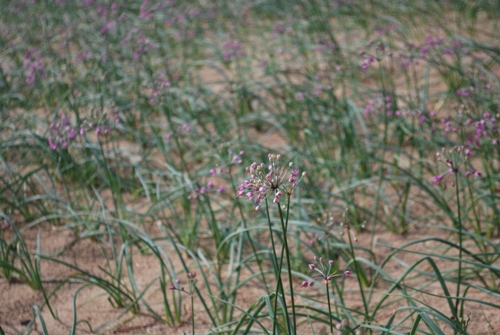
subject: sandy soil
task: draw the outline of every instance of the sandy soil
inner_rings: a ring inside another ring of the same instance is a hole
[[[191,321],[190,302],[187,296],[183,299],[181,323],[175,326],[160,324],[143,308],[141,313],[135,315],[120,308],[115,308],[110,304],[104,291],[96,286],[83,287],[83,283],[65,283],[50,299],[51,305],[58,317],[56,321],[45,306],[41,311],[50,334],[67,334],[71,328],[73,317],[73,303],[77,305],[77,317],[79,321],[86,320],[88,324],[78,323],[77,334],[89,332],[89,324],[93,330],[103,334],[191,334]],[[1,303],[0,308],[0,325],[6,334],[20,334],[26,331],[26,325],[32,320],[33,314],[32,306],[42,306],[44,301],[42,293],[31,289],[26,284],[16,283],[9,284],[3,278],[0,282]],[[406,237],[382,231],[357,233],[358,245],[368,247],[372,245],[378,263],[393,250],[412,240],[430,236],[448,239],[444,230],[412,227]],[[162,314],[162,302],[157,278],[161,272],[157,259],[154,255],[135,253],[133,260],[134,279],[139,288],[145,288],[148,284],[153,283],[143,296],[150,307]],[[106,259],[98,244],[87,239],[77,243],[62,254],[60,259],[73,264],[95,275],[105,278]],[[75,237],[70,231],[53,229],[47,226],[26,231],[27,245],[34,250],[36,243],[36,236],[41,230],[42,252],[52,253],[71,243]],[[465,302],[465,309],[471,312],[470,330],[472,334],[489,334],[492,328],[500,327],[500,311],[472,302]],[[66,278],[75,278],[75,272],[63,266],[45,260],[40,263],[47,293],[53,290],[60,281]],[[414,299],[423,299],[438,311],[451,315],[449,307],[445,299],[438,296],[444,293],[438,283],[425,287],[426,295],[414,292]],[[396,255],[399,262],[391,261],[383,269],[395,279],[405,271],[403,264],[412,264],[423,256],[413,253],[401,251]],[[257,282],[249,282],[238,296],[237,305],[246,309],[265,292],[263,286]],[[210,323],[199,300],[195,296],[195,328],[197,333],[204,334],[210,330]],[[382,323],[392,313],[397,312],[397,319],[401,319],[407,312],[394,310],[398,307],[402,307],[406,304],[402,301],[379,311],[374,318]],[[353,297],[349,305],[354,308],[362,308],[359,293],[348,289],[357,287],[356,278],[349,278],[347,282],[347,297]],[[419,252],[429,252],[429,250],[439,253],[443,246],[436,242],[427,242],[410,249]],[[481,301],[490,301],[498,304],[498,300],[472,288],[466,296]],[[382,280],[376,286],[376,293],[372,305],[384,296],[390,284]],[[182,266],[174,251],[168,247],[164,249],[177,270],[181,271]],[[425,285],[425,278],[420,278],[404,280],[408,286],[417,287]],[[457,265],[444,261],[436,260],[441,271]],[[42,334],[38,319],[31,327],[33,334]],[[425,262],[417,268],[422,271],[431,271],[429,263]],[[313,288],[306,294],[321,297],[321,291]],[[152,224],[149,228],[152,235],[159,235],[158,227]],[[199,282],[198,286],[203,296],[207,297],[207,291],[203,284]],[[307,293],[299,289],[299,280],[295,291],[300,294]],[[455,289],[452,285],[448,284],[448,288],[452,296]],[[129,281],[125,275],[123,281],[124,286],[129,285]],[[393,291],[392,295],[397,295],[399,291]]]

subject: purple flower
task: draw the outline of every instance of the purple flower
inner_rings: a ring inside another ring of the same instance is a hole
[[[238,155],[234,155],[233,158],[233,162],[237,164],[241,164],[242,162],[242,160],[240,156]]]
[[[294,163],[289,163],[288,168],[281,165],[281,155],[268,154],[270,164],[266,167],[265,163],[258,164],[255,162],[245,169],[250,175],[250,179],[245,181],[237,187],[237,198],[245,197],[249,200],[253,200],[259,204],[256,208],[260,208],[260,204],[270,195],[274,195],[273,200],[274,204],[280,204],[280,198],[284,195],[290,196],[300,181],[299,177],[300,171],[297,169],[292,169]],[[305,175],[304,171],[301,178]]]
[[[347,277],[350,273],[349,269],[342,274],[338,274],[336,270],[332,271],[332,267],[335,261],[331,260],[324,264],[322,257],[314,256],[314,260],[319,263],[317,265],[313,263],[308,265],[309,269],[320,274],[314,278],[315,280],[319,279],[323,279],[327,282],[331,281],[334,278],[343,275]],[[309,285],[312,286],[314,282],[310,282]]]
[[[71,125],[70,119],[66,114],[60,113],[57,118],[53,123],[49,125],[48,129],[50,133],[50,137],[48,138],[49,146],[51,150],[64,149],[68,147],[68,145],[76,139],[78,135],[85,135],[85,129],[81,128],[79,129]]]
[[[24,57],[24,61],[23,65],[26,71],[25,78],[26,76],[26,83],[30,85],[34,85],[38,80],[45,78],[46,74],[46,70],[43,64],[43,56],[42,52],[34,48],[31,48],[25,52]]]
[[[228,62],[236,58],[238,58],[244,56],[245,54],[239,41],[240,40],[236,40],[232,41],[226,41],[222,43],[222,53],[224,62]]]
[[[443,181],[444,177],[443,175],[436,175],[438,176],[433,176],[432,179],[432,183],[436,185],[440,184]]]
[[[52,138],[49,138],[49,145],[52,150],[57,150],[58,147],[57,142],[56,144]]]
[[[298,92],[294,94],[295,99],[301,101],[299,100],[304,100],[304,94],[302,92]]]

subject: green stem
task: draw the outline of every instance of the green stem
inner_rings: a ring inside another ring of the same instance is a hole
[[[272,223],[270,217],[269,208],[267,198],[265,199],[266,207],[266,212],[268,220],[268,223],[273,252],[274,258],[274,262],[273,267],[275,271],[275,276],[278,281],[276,291],[276,296],[274,305],[273,316],[273,335],[277,334],[276,333],[276,323],[277,307],[277,303],[279,296],[278,291],[281,291],[281,295],[284,300],[284,291],[281,279],[281,266],[277,268],[278,261],[273,234],[272,227]],[[290,326],[288,322],[287,323],[289,330],[290,334]],[[285,307],[285,313],[287,316],[287,310]],[[288,321],[288,316],[287,319]]]
[[[287,231],[289,214],[290,196],[288,196],[287,201],[286,223],[284,220],[282,211],[278,204],[279,211],[280,215],[280,220],[282,225],[284,246],[286,250],[287,269],[290,288],[291,299],[292,307],[293,329],[293,334],[296,335],[296,322],[295,307],[294,298],[293,283],[291,270],[290,251],[288,247],[287,238]]]
[[[357,279],[358,279],[358,283],[360,290],[360,292],[362,299],[365,311],[365,315],[368,316],[369,310],[367,302],[365,296],[363,286],[363,284],[360,277],[361,270],[359,269],[359,265],[356,259],[353,246],[352,239],[350,231],[350,227],[348,227],[348,231],[347,234],[349,238],[349,241],[350,249],[355,270]]]
[[[459,299],[461,279],[462,263],[462,254],[463,250],[462,245],[463,242],[462,227],[461,212],[459,195],[458,172],[457,170],[455,173],[455,184],[457,203],[458,224],[459,238],[459,255],[458,274],[458,278],[456,294],[455,311],[458,317],[458,307],[460,299]]]
[[[329,291],[329,284],[327,280],[326,282],[326,291],[327,295],[328,309],[329,314],[330,328],[330,333],[333,334],[333,322],[331,309],[331,305]]]
[[[189,294],[191,295],[191,309],[192,317],[191,315],[192,321],[192,335],[195,335],[194,317],[194,298],[193,293]]]
[[[238,208],[241,216],[242,220],[243,227],[246,231],[247,238],[250,245],[252,249],[253,254],[255,255],[260,272],[260,273],[264,274],[260,258],[259,258],[255,244],[252,239],[248,230],[242,207],[240,201],[237,201]],[[232,186],[235,193],[237,193],[236,190],[236,186],[235,186],[233,177],[231,171],[231,169],[229,169],[229,175],[231,183]],[[262,275],[263,282],[266,289],[266,291],[269,295],[268,285],[267,281],[264,275]]]

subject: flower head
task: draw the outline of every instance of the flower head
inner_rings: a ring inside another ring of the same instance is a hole
[[[323,262],[323,258],[315,256],[314,260],[318,264],[312,263],[308,265],[309,269],[318,273],[317,277],[313,277],[313,281],[307,282],[308,281],[303,281],[300,286],[302,287],[313,286],[314,284],[314,280],[322,279],[326,282],[332,281],[331,280],[336,277],[341,276],[349,277],[352,271],[348,270],[344,271],[343,274],[339,274],[336,269],[335,271],[333,268],[335,262],[333,260],[329,260],[325,263]]]
[[[432,177],[431,182],[435,185],[442,184],[445,178],[448,174],[456,174],[461,172],[461,166],[466,164],[469,158],[473,155],[473,151],[469,149],[464,146],[456,146],[448,150],[442,148],[441,152],[437,152],[436,155],[438,162],[439,162],[446,166],[447,170],[443,173],[439,174]],[[472,171],[468,170],[464,172],[466,177],[470,177],[474,173],[477,177],[481,176],[481,171]],[[451,186],[455,186],[453,181]],[[446,185],[443,185],[443,188],[446,188]]]
[[[187,273],[187,277],[189,285],[189,289],[187,291],[181,284],[181,280],[177,279],[176,278],[175,285],[171,285],[167,288],[170,290],[174,290],[186,293],[190,295],[194,294],[196,284],[197,282],[196,276],[196,272],[192,271],[194,272],[189,272]]]
[[[440,184],[443,180],[444,179],[443,175],[437,175],[433,177],[432,178],[432,183],[436,185]]]
[[[289,163],[287,167],[281,164],[281,155],[268,154],[269,164],[267,167],[264,163],[258,164],[255,162],[245,169],[250,175],[250,179],[246,180],[237,187],[237,198],[245,197],[249,200],[253,200],[257,204],[256,209],[258,210],[261,204],[270,194],[274,195],[273,204],[279,204],[281,198],[285,195],[289,196],[291,195],[306,172],[300,173],[300,169],[293,169],[293,163]]]

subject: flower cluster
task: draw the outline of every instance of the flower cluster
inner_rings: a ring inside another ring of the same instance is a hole
[[[242,163],[242,157],[244,153],[243,149],[236,153],[232,149],[228,149],[228,157],[224,165],[216,168],[209,169],[210,177],[217,177],[217,174],[221,174],[230,173],[229,165],[238,165]],[[194,192],[188,196],[189,201],[197,198],[204,194],[211,193],[222,193],[226,191],[226,186],[222,185],[217,185],[213,180],[209,180],[206,184],[194,189]]]
[[[304,93],[300,92],[296,92],[294,95],[295,100],[301,101],[304,100]]]
[[[77,65],[81,63],[82,61],[90,59],[94,56],[92,52],[88,51],[79,51],[76,56],[74,63],[74,65]]]
[[[154,9],[153,8],[149,8],[151,7],[150,2],[152,1],[148,0],[144,0],[140,8],[140,18],[143,19],[148,19],[148,20],[153,18]]]
[[[487,111],[480,117],[470,117],[464,120],[465,115],[459,115],[456,120],[448,119],[441,120],[441,124],[444,125],[446,134],[451,131],[455,133],[463,132],[465,137],[464,146],[471,147],[482,148],[483,146],[487,147],[488,144],[497,146],[499,142],[499,130],[497,126],[497,121],[500,117],[500,113],[495,115],[488,111]],[[463,112],[460,109],[459,112]]]
[[[177,129],[174,134],[170,133],[165,134],[164,137],[165,140],[170,140],[172,136],[173,135],[179,137],[183,135],[184,134],[190,133],[192,129],[188,124],[182,124],[177,127]]]
[[[34,85],[38,80],[45,78],[46,74],[46,70],[43,64],[43,56],[42,52],[34,48],[31,48],[25,52],[24,57],[24,61],[23,65],[26,71],[25,78],[26,76],[26,83],[30,85]]]
[[[123,47],[129,45],[133,48],[133,53],[132,60],[135,62],[139,61],[142,57],[147,55],[149,52],[158,48],[158,44],[155,43],[148,38],[144,36],[138,28],[129,29],[124,39],[119,43]]]
[[[159,3],[156,9],[150,10],[151,13],[160,12],[166,17],[165,24],[170,30],[174,32],[174,36],[176,40],[181,42],[195,37],[198,33],[198,21],[201,19],[213,20],[218,14],[217,9],[213,6],[205,7],[203,11],[198,7],[179,12],[179,7],[175,5],[176,0],[168,0]]]
[[[59,116],[59,120],[49,125],[49,130],[51,135],[48,139],[50,148],[53,150],[57,150],[59,148],[64,149],[68,147],[69,143],[73,141],[77,136],[79,132],[76,128],[72,127],[70,120],[68,116],[60,112]]]
[[[441,152],[436,152],[437,160],[447,166],[448,170],[441,174],[433,176],[431,180],[433,184],[437,185],[442,183],[446,175],[458,173],[459,169],[461,165],[465,164],[468,158],[473,155],[473,151],[462,146],[456,146],[449,150],[442,148]],[[464,175],[467,177],[474,175],[481,178],[481,172],[476,170],[467,170]],[[455,186],[454,181],[450,185]]]
[[[169,290],[175,290],[188,293],[188,294],[192,294],[194,292],[197,280],[196,277],[196,272],[192,271],[194,272],[188,272],[187,275],[189,286],[189,291],[185,291],[187,290],[181,284],[180,280],[176,279],[175,283],[177,283],[175,285],[171,285],[169,286]]]
[[[289,34],[293,32],[293,28],[288,25],[293,24],[293,20],[290,19],[285,22],[286,21],[279,21],[275,22],[273,28],[273,32],[270,36],[270,39],[273,40],[277,38],[281,35]]]
[[[228,151],[229,155],[231,158],[231,163],[236,164],[240,164],[242,163],[242,159],[241,156],[244,155],[244,151],[242,150],[237,153],[234,153],[230,148]]]
[[[283,195],[291,195],[306,172],[300,173],[300,169],[293,169],[293,164],[291,161],[287,167],[281,166],[281,155],[269,154],[268,157],[270,162],[266,169],[265,163],[258,164],[254,161],[246,170],[251,176],[250,180],[246,180],[237,187],[237,197],[241,198],[245,197],[249,200],[254,200],[257,205],[255,210],[259,210],[262,203],[270,194],[274,195],[273,203],[278,205]]]
[[[439,120],[436,116],[436,112],[412,103],[408,104],[402,98],[395,95],[377,93],[370,96],[363,110],[364,115],[368,118],[378,117],[381,118],[387,118],[395,122],[396,125],[404,123],[408,125],[418,124],[419,127],[429,127],[432,132],[438,130],[436,127],[436,122],[439,122],[446,133],[450,132],[452,125],[451,116],[446,119]],[[454,127],[453,131],[458,133],[458,128]],[[400,105],[406,105],[403,110]]]
[[[382,113],[386,112],[387,116],[393,116],[394,114],[399,117],[402,113],[399,111],[394,112],[393,110],[392,97],[389,95],[376,94],[374,98],[369,100],[364,109],[364,113],[366,116],[374,114],[378,112]]]
[[[233,59],[241,57],[245,55],[245,52],[243,51],[241,43],[237,40],[231,41],[230,40],[222,43],[222,47],[223,51],[222,54],[224,62],[228,62],[232,60]]]
[[[53,121],[48,127],[50,134],[48,138],[49,146],[51,150],[65,149],[76,139],[78,135],[82,136],[90,130],[95,129],[95,133],[97,136],[102,135],[107,135],[111,129],[115,127],[121,121],[118,113],[113,113],[109,114],[105,112],[98,118],[92,118],[93,121],[87,119],[86,117],[82,118],[79,125],[72,125],[69,117],[62,112],[58,114],[58,118]]]
[[[111,31],[117,28],[118,23],[116,19],[119,7],[117,2],[113,2],[110,7],[106,6],[98,5],[96,7],[96,11],[103,23],[103,24],[99,30],[100,34],[104,34],[108,31]],[[120,16],[117,20],[121,20],[124,16]]]
[[[300,286],[303,288],[310,287],[314,285],[314,280],[322,279],[326,282],[331,281],[335,277],[341,276],[348,277],[351,275],[351,271],[347,270],[342,274],[338,274],[337,271],[331,271],[334,264],[334,260],[329,260],[327,264],[323,263],[323,258],[315,256],[314,259],[318,264],[313,263],[309,264],[309,269],[318,272],[319,276],[314,277],[312,281],[303,281]]]
[[[118,113],[110,113],[104,112],[101,116],[95,118],[91,118],[95,121],[91,121],[84,118],[82,121],[82,125],[80,131],[82,135],[89,130],[95,128],[94,134],[98,135],[107,135],[112,129],[116,129],[118,124],[122,121]]]
[[[337,51],[339,48],[339,46],[331,41],[329,38],[318,38],[316,41],[316,46],[315,50],[320,52],[331,51]]]
[[[367,56],[363,61],[361,65],[361,68],[366,71],[375,60],[375,58],[371,56]]]
[[[197,199],[200,195],[209,193],[213,193],[215,190],[218,194],[223,193],[226,189],[227,188],[223,185],[216,187],[215,183],[212,181],[208,181],[207,184],[195,189],[193,193],[188,196],[188,199],[191,200]]]

